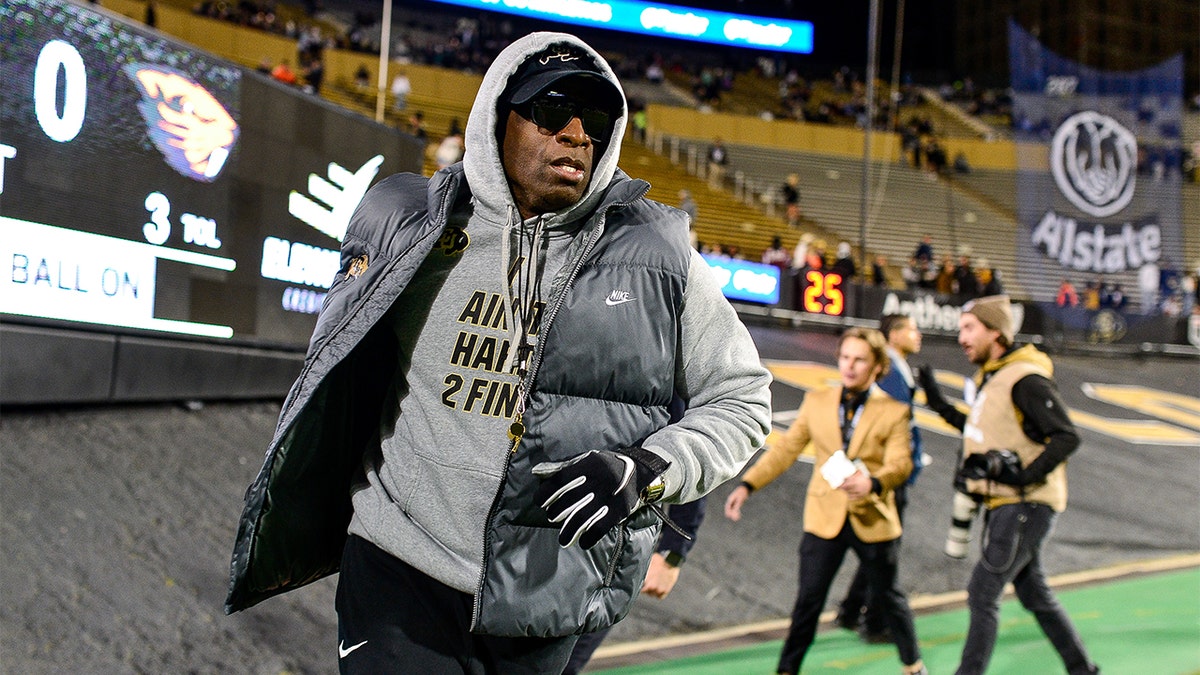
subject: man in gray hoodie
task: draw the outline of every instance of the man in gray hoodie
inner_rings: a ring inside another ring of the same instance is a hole
[[[535,33],[516,41],[499,55],[485,76],[467,123],[465,159],[426,178],[405,173],[386,178],[369,191],[351,219],[342,250],[342,264],[317,323],[302,372],[286,400],[262,470],[249,489],[234,551],[226,610],[233,612],[338,571],[339,661],[342,672],[545,673],[561,671],[578,634],[599,630],[623,618],[641,587],[662,526],[657,504],[694,501],[739,472],[770,431],[769,374],[706,264],[689,245],[686,214],[645,198],[649,186],[616,168],[628,111],[623,92],[609,65],[590,47],[569,34]],[[672,423],[669,408],[680,401],[687,412]]]

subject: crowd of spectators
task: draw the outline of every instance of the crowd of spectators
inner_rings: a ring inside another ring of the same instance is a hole
[[[256,1],[252,0],[203,0],[192,7],[195,14],[276,34],[297,40],[297,66],[293,67],[291,59],[285,59],[273,64],[268,60],[261,61],[256,69],[283,83],[301,88],[308,93],[318,94],[324,81],[324,49],[346,46],[346,42],[335,34],[327,34],[315,20],[298,21],[294,18],[280,19],[280,13],[277,3],[273,0]],[[151,2],[147,6],[145,23],[152,26],[156,23],[155,3]],[[305,11],[316,11],[317,5],[307,2]]]
[[[1107,309],[1123,314],[1158,315],[1173,317],[1183,317],[1200,313],[1200,299],[1197,294],[1200,287],[1200,261],[1195,262],[1193,269],[1181,272],[1175,269],[1166,258],[1155,263],[1148,263],[1139,269],[1137,305],[1133,305],[1130,297],[1119,283],[1098,276],[1087,281],[1081,292],[1069,278],[1063,278],[1056,294],[1055,305],[1065,310],[1079,310],[1092,313]]]
[[[828,84],[822,95],[812,82],[821,78],[804,77],[797,68],[788,68],[779,79],[778,94],[778,110],[775,115],[782,118],[825,124],[852,124],[861,128],[865,126],[867,110],[866,86],[857,72],[846,66],[842,66],[823,78]],[[876,128],[886,128],[891,103],[885,94],[879,93],[876,97],[876,113],[873,123]],[[759,73],[765,77],[774,77],[773,69],[768,66],[769,61],[764,60],[758,64]],[[902,103],[898,98],[896,104]]]
[[[653,51],[611,35],[609,49],[600,46],[621,80],[663,84],[670,80],[686,84],[698,109],[720,110],[741,73],[752,72],[779,81],[779,100],[774,107],[769,100],[762,103],[767,116],[823,123],[864,125],[865,87],[858,72],[845,65],[829,73],[801,73],[800,69],[780,58],[756,57],[734,52],[719,54],[681,50],[673,52]],[[402,11],[398,20],[404,29],[393,32],[390,52],[396,62],[424,64],[482,73],[495,57],[521,30],[511,17],[484,12],[472,17],[441,18],[425,15],[404,15]],[[338,44],[354,51],[378,52],[380,33],[376,16],[358,13],[346,38],[338,38]],[[880,95],[875,124],[880,129],[897,116],[891,107],[915,104],[916,98],[913,88],[905,86],[896,96]],[[810,82],[829,80],[828,95],[815,98]]]
[[[866,126],[866,89],[861,73],[846,65],[829,72],[802,72],[804,68],[780,56],[768,57],[733,52],[685,51],[662,53],[611,35],[606,55],[623,81],[638,79],[657,85],[666,82],[669,72],[688,82],[698,108],[718,109],[741,73],[753,72],[778,82],[778,100],[762,102],[762,116],[820,123]],[[417,12],[399,7],[394,17],[401,29],[392,32],[391,56],[399,63],[417,63],[482,73],[500,51],[528,27],[508,15],[486,12],[464,17],[448,9],[446,13]],[[348,30],[334,31],[312,18],[325,8],[320,0],[303,0],[303,12],[281,12],[276,0],[202,0],[194,6],[195,13],[298,39],[300,80],[316,79],[310,91],[318,91],[324,73],[320,50],[331,47],[378,54],[381,35],[379,16],[373,11],[354,11]],[[906,80],[895,93],[881,86],[876,97],[874,128],[894,130],[904,136],[905,149],[913,164],[934,173],[970,171],[963,156],[948,160],[937,136],[920,129],[914,135],[909,122],[899,122],[903,108],[919,104],[918,88]],[[1008,90],[977,86],[972,76],[965,76],[936,86],[940,98],[992,124],[1017,128],[1033,122],[1013,119],[1012,97]],[[1150,151],[1139,168],[1150,175],[1164,167],[1181,167],[1186,178],[1200,182],[1200,151],[1186,147],[1162,158]],[[1200,110],[1200,93],[1187,100],[1189,109]],[[928,119],[919,119],[919,126],[928,126]]]
[[[292,18],[281,19],[281,12],[275,0],[202,0],[193,6],[193,13],[210,18],[229,22],[299,40],[311,39],[314,34],[323,47],[343,47],[347,44],[336,35],[322,36],[317,20],[311,19],[312,13],[306,14],[307,20]]]
[[[958,152],[951,162],[948,158],[944,147],[934,131],[933,125],[928,116],[922,115],[912,115],[897,130],[901,138],[902,155],[917,169],[923,169],[930,177],[950,173],[965,174],[971,172],[971,167],[964,153]]]
[[[1001,271],[992,266],[986,258],[973,258],[971,249],[966,246],[959,246],[956,259],[947,253],[939,258],[935,253],[932,237],[926,235],[918,244],[913,254],[900,273],[907,289],[911,291],[922,290],[963,301],[979,297],[1002,294],[1004,290]]]
[[[778,80],[778,101],[763,100],[761,114],[771,118],[795,119],[818,123],[862,126],[866,124],[866,88],[860,73],[846,65],[829,72],[807,72],[783,58],[741,54],[686,51],[663,53],[632,46],[615,35],[607,55],[621,80],[663,84],[671,73],[676,81],[686,81],[699,109],[722,109],[724,98],[734,87],[740,73],[754,72],[765,78]],[[482,73],[498,53],[524,30],[518,19],[486,11],[473,16],[406,11],[399,7],[394,17],[400,29],[392,31],[389,52],[394,62],[423,64]],[[310,69],[316,64],[317,83],[308,89],[318,91],[324,73],[320,50],[331,47],[378,54],[382,32],[378,15],[372,11],[355,10],[349,18],[348,30],[334,32],[311,17],[323,7],[315,0],[306,0],[304,8],[310,20],[282,19],[275,0],[203,0],[195,6],[195,13],[291,37],[298,40],[299,81],[304,84]],[[943,95],[983,114],[1006,109],[1008,98],[991,90],[976,91],[970,77],[941,87]],[[885,129],[894,124],[903,133],[908,127],[899,125],[899,111],[918,102],[915,88],[908,83],[893,94],[883,88],[878,92],[874,128]],[[916,153],[929,159],[921,165],[939,172],[948,164],[935,137],[920,134]],[[816,81],[828,86],[814,87]]]
[[[673,72],[675,79],[688,81],[699,108],[719,108],[723,97],[732,90],[740,73],[751,71],[778,82],[778,106],[769,115],[820,123],[866,125],[866,88],[859,73],[846,65],[814,78],[780,57],[735,57],[749,60],[706,63],[682,54],[616,48],[606,55],[623,81],[638,79],[654,84],[665,83]],[[369,12],[356,12],[351,28],[343,34],[325,34],[317,23],[298,24],[294,19],[280,21],[275,0],[205,0],[194,7],[197,13],[296,38],[298,67],[293,70],[289,62],[259,66],[278,80],[318,93],[324,76],[322,50],[333,47],[370,52],[379,50],[379,19]],[[395,62],[427,64],[481,73],[521,29],[507,16],[485,12],[472,17],[405,16],[402,10],[398,19],[405,28],[393,33],[391,53]],[[904,155],[912,166],[933,175],[971,172],[964,155],[949,158],[929,116],[915,113],[902,120],[899,111],[918,102],[917,88],[907,83],[894,93],[883,87],[877,95],[875,126],[882,128],[891,123],[900,135]],[[935,257],[917,254],[901,270],[906,286],[962,297],[972,297],[1002,288],[999,273],[967,255]],[[1011,117],[1011,96],[1005,91],[977,87],[971,77],[965,77],[936,87],[942,99],[963,107],[970,115]],[[1151,148],[1141,148],[1139,173],[1153,177],[1162,173],[1164,165],[1179,166],[1191,180],[1200,180],[1200,148],[1184,148],[1166,159]],[[788,223],[795,229],[801,224],[798,187],[787,183],[779,195],[795,191],[795,199],[784,199]],[[1120,309],[1127,300],[1119,288],[1105,291],[1103,282],[1096,289],[1100,304]],[[725,169],[718,140],[707,158],[710,179],[719,181]],[[420,111],[403,118],[400,125],[411,134],[427,136]],[[631,100],[634,121],[630,130],[645,137],[645,107]],[[402,110],[409,88],[398,82],[394,87],[396,111]],[[320,7],[311,0],[305,5],[310,14]]]
[[[998,121],[1004,126],[1010,126],[1012,117],[1012,94],[1006,89],[984,88],[977,87],[973,79],[969,76],[942,84],[938,88],[938,93],[943,100],[959,106],[970,115]]]
[[[293,68],[290,59],[282,59],[274,65],[267,59],[260,61],[257,70],[281,83],[299,88],[307,93],[315,95],[319,94],[324,78],[324,63],[320,51],[308,54],[301,52],[299,70]]]

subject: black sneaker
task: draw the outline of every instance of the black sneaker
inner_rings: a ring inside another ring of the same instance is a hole
[[[863,621],[862,613],[848,613],[844,610],[840,610],[834,620],[834,623],[841,628],[852,631],[858,631]]]
[[[861,641],[870,644],[889,644],[893,642],[893,638],[889,629],[885,627],[878,629],[873,629],[863,625],[858,631]]]

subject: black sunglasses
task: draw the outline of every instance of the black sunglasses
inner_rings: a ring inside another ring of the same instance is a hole
[[[563,96],[548,97],[544,96],[513,108],[517,113],[524,118],[553,133],[557,133],[568,125],[577,116],[581,121],[584,131],[595,144],[604,141],[610,132],[611,114],[607,111],[588,106],[576,100]]]

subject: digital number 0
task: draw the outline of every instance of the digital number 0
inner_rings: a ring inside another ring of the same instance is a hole
[[[58,142],[67,142],[73,140],[81,129],[85,115],[87,95],[86,71],[82,57],[72,45],[60,40],[52,40],[42,48],[35,67],[34,82],[34,100],[36,117],[41,127],[48,137]],[[58,81],[60,69],[64,78],[64,96],[61,116],[58,110]]]

